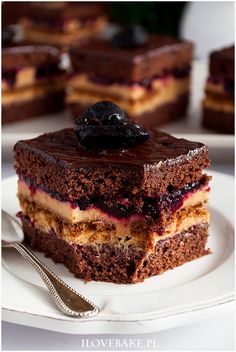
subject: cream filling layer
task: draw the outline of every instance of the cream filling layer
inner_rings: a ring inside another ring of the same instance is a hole
[[[66,104],[74,104],[89,105],[93,104],[98,101],[103,100],[111,100],[125,110],[128,114],[132,116],[139,115],[145,112],[154,110],[155,108],[164,104],[173,102],[180,96],[187,93],[189,90],[189,86],[190,78],[179,80],[170,80],[170,84],[164,88],[145,95],[142,99],[134,100],[126,100],[111,94],[107,91],[106,93],[96,91],[96,93],[89,92],[76,90],[72,90],[68,92],[66,99]]]
[[[219,111],[227,113],[234,113],[234,101],[228,100],[217,100],[217,98],[215,97],[210,96],[206,96],[204,100],[203,101],[203,107],[211,109],[217,111]]]
[[[39,190],[31,191],[27,183],[19,180],[18,183],[18,197],[22,196],[27,199],[31,202],[33,202],[46,209],[57,216],[72,224],[75,224],[79,222],[90,222],[97,221],[101,220],[109,224],[117,224],[126,228],[129,224],[140,219],[140,215],[135,215],[128,218],[122,219],[116,218],[109,215],[102,211],[97,208],[90,208],[86,210],[81,210],[77,206],[74,210],[69,202],[62,202],[52,197],[47,193],[43,191]],[[205,186],[200,189],[190,194],[189,197],[184,200],[181,208],[190,207],[207,202],[209,193],[208,190],[208,186]]]
[[[58,80],[49,85],[50,84],[39,86],[34,86],[22,89],[16,90],[18,89],[5,92],[2,93],[2,103],[3,105],[7,105],[13,103],[31,100],[38,97],[42,96],[50,92],[56,91],[65,89],[64,88],[64,84],[63,80]]]
[[[181,232],[186,231],[191,227],[202,223],[207,224],[209,223],[209,214],[206,208],[202,205],[186,208],[179,211],[177,213],[170,224],[166,227],[165,231],[161,236],[155,232],[151,232],[148,227],[139,222],[124,226],[117,224],[110,227],[101,220],[88,223],[83,222],[76,225],[71,225],[67,223],[59,222],[58,219],[45,210],[41,209],[34,211],[25,205],[24,201],[21,201],[21,206],[24,213],[29,216],[35,228],[46,233],[53,235],[52,232],[59,238],[71,244],[82,245],[97,245],[105,243],[127,247],[132,244],[149,252],[154,252],[156,243],[161,240],[172,237]]]
[[[215,83],[207,82],[205,87],[205,91],[206,93],[221,94],[225,94],[225,92],[224,85],[220,83]]]
[[[72,93],[87,92],[104,95],[110,95],[122,99],[126,101],[136,101],[148,97],[152,94],[156,93],[162,96],[163,100],[168,101],[176,98],[177,96],[188,92],[190,85],[190,81],[189,77],[180,79],[176,79],[176,78],[172,76],[168,76],[165,78],[161,78],[154,79],[151,83],[150,88],[146,88],[142,86],[137,84],[133,84],[129,86],[120,84],[119,83],[105,84],[96,83],[92,82],[86,74],[78,74],[70,79],[68,82],[68,86],[72,91]],[[68,98],[70,101],[70,92]]]
[[[14,84],[14,88],[21,88],[35,84],[36,78],[36,71],[35,67],[22,67],[16,74],[16,76]],[[8,84],[8,82],[4,80],[2,82],[2,90],[3,92],[8,90],[12,88],[12,86]]]

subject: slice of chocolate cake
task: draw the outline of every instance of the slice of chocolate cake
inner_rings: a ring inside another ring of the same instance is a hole
[[[103,29],[107,22],[107,19],[105,13],[105,7],[103,3],[95,2],[78,2],[54,1],[52,2],[28,2],[25,11],[24,16],[20,21],[21,27],[22,25],[25,40],[35,43],[57,45],[61,47],[68,47],[71,43],[76,42],[96,36]]]
[[[21,120],[35,116],[52,113],[62,110],[64,106],[65,78],[65,72],[59,68],[60,58],[60,51],[54,47],[45,45],[29,45],[25,43],[9,43],[2,49],[2,122],[7,123]]]
[[[45,134],[31,140],[19,141],[14,148],[15,167],[19,178],[18,185],[18,196],[22,212],[19,215],[22,221],[26,242],[33,248],[42,251],[56,262],[62,262],[78,277],[87,281],[91,280],[106,281],[117,283],[134,283],[139,282],[152,275],[156,275],[210,253],[206,246],[208,236],[209,214],[205,206],[208,199],[210,177],[203,173],[203,169],[209,165],[208,150],[204,144],[175,138],[165,133],[154,131],[146,131],[138,125],[131,124],[118,107],[108,102],[99,102],[76,121],[76,128]]]
[[[221,133],[234,134],[234,114],[235,74],[234,67],[235,63],[234,58],[234,46],[211,52],[209,66],[209,74],[205,88],[205,97],[203,101],[203,125],[208,128]]]
[[[121,106],[132,119],[147,127],[156,126],[183,117],[186,111],[189,96],[191,63],[193,54],[193,44],[168,37],[147,34],[139,28],[135,27],[126,32],[121,32],[109,40],[94,40],[81,46],[75,45],[70,50],[70,54],[73,70],[72,76],[68,83],[67,105],[75,118],[90,105],[100,100],[110,100]]]

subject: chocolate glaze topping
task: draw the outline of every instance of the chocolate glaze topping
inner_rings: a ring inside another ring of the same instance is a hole
[[[48,45],[31,45],[21,42],[23,43],[14,43],[9,47],[2,49],[2,66],[3,70],[7,70],[16,69],[20,67],[27,66],[40,66],[46,64],[59,64],[60,58],[60,51],[56,48],[52,46]]]
[[[42,156],[49,162],[60,164],[60,166],[76,169],[82,167],[90,168],[95,166],[106,167],[113,166],[122,168],[143,167],[147,169],[155,168],[163,163],[173,164],[178,163],[187,159],[191,160],[193,158],[203,151],[207,151],[207,147],[201,143],[188,141],[184,139],[178,139],[166,133],[155,131],[150,131],[150,137],[146,142],[127,150],[107,150],[100,153],[94,153],[83,148],[79,144],[74,129],[71,128],[52,133],[45,134],[33,139],[18,142],[16,146],[26,149],[30,149]]]
[[[224,48],[220,50],[217,50],[211,53],[209,63],[209,67],[210,75],[218,78],[223,79],[226,81],[234,81],[235,71],[234,49],[234,46],[229,46],[231,47]]]
[[[112,46],[110,40],[95,39],[79,46],[75,43],[70,49],[70,54],[72,66],[75,72],[82,72],[90,74],[95,74],[101,77],[117,80],[138,81],[153,77],[157,75],[161,75],[165,72],[189,66],[193,55],[193,47],[192,43],[169,37],[150,34],[145,45],[126,49]]]
[[[106,6],[103,2],[82,2],[60,1],[54,2],[50,1],[44,2],[32,2],[28,2],[25,7],[25,16],[29,17],[38,18],[42,18],[49,21],[56,18],[62,19],[81,18],[92,16],[105,12]]]

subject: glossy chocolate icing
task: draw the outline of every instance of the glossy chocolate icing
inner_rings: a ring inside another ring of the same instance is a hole
[[[214,78],[223,79],[226,81],[234,81],[235,71],[234,49],[234,45],[229,47],[218,50],[215,51],[210,54],[209,67],[210,75],[216,77]]]
[[[192,43],[174,38],[150,34],[147,43],[143,46],[131,48],[123,48],[113,47],[111,41],[98,39],[87,42],[79,46],[75,44],[71,47],[70,52],[71,60],[74,71],[79,72],[84,72],[92,74],[96,73],[96,75],[107,78],[118,79],[132,81],[138,81],[159,75],[161,75],[166,71],[183,68],[191,64],[193,47]]]
[[[56,18],[58,19],[77,18],[85,18],[99,14],[104,12],[106,8],[105,4],[101,2],[82,2],[60,1],[54,2],[49,1],[45,2],[29,2],[25,7],[25,16],[27,16],[35,18],[44,19],[49,21]]]
[[[54,64],[58,65],[60,61],[60,51],[55,47],[48,45],[32,45],[27,43],[21,42],[23,43],[17,43],[12,44],[8,47],[4,48],[2,51],[2,70],[8,70],[17,69],[24,66],[39,66],[47,64]]]
[[[74,129],[71,128],[52,133],[42,135],[34,139],[21,141],[16,144],[15,149],[18,145],[22,149],[30,149],[36,154],[43,156],[49,163],[56,163],[63,167],[76,169],[83,168],[89,168],[97,166],[107,168],[111,167],[120,168],[125,168],[140,167],[146,171],[150,170],[154,167],[160,167],[162,163],[171,164],[178,164],[186,160],[191,160],[200,153],[207,152],[207,147],[201,143],[188,141],[184,139],[178,139],[168,134],[157,131],[150,131],[150,136],[148,140],[142,144],[126,150],[108,150],[100,153],[90,152],[82,148],[78,143]]]
[[[175,38],[164,36],[154,35],[150,35],[147,43],[143,46],[131,48],[121,48],[112,46],[111,40],[95,40],[85,43],[81,48],[76,45],[71,48],[72,52],[77,51],[78,53],[88,51],[92,54],[97,52],[105,55],[109,55],[110,58],[117,57],[122,61],[133,60],[136,62],[142,60],[143,55],[147,56],[151,56],[160,54],[163,52],[173,51],[182,46],[189,46],[189,43],[180,40]]]

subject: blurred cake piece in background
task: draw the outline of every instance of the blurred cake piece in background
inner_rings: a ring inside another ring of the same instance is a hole
[[[2,102],[2,124],[22,120],[34,116],[56,112],[62,110],[64,106],[65,74],[63,70],[59,68],[60,62],[60,52],[56,47],[45,45],[31,45],[24,43],[16,43],[10,42],[10,31],[3,30],[2,35]]]
[[[27,2],[19,1],[3,1],[2,4],[2,24],[4,27],[9,25],[13,25],[17,24],[20,18],[24,15],[25,9],[27,5]]]
[[[80,41],[95,36],[103,29],[107,22],[104,4],[99,2],[63,2],[54,1],[52,2],[29,2],[25,11],[25,15],[20,21],[23,31],[25,40],[28,40],[35,43],[48,44],[57,45],[61,47],[68,47],[73,41]]]
[[[204,126],[220,133],[230,134],[234,134],[234,87],[235,83],[234,74],[234,46],[211,52],[209,63],[209,74],[205,88],[205,97],[203,101],[203,124]]]
[[[124,30],[117,34],[111,39],[96,39],[80,46],[75,45],[70,48],[70,55],[73,73],[68,82],[68,92],[66,100],[68,106],[75,118],[90,105],[100,100],[109,100],[121,106],[130,118],[148,127],[155,126],[183,117],[185,114],[189,98],[191,65],[193,54],[193,47],[192,43],[157,35],[148,35],[138,26]]]

